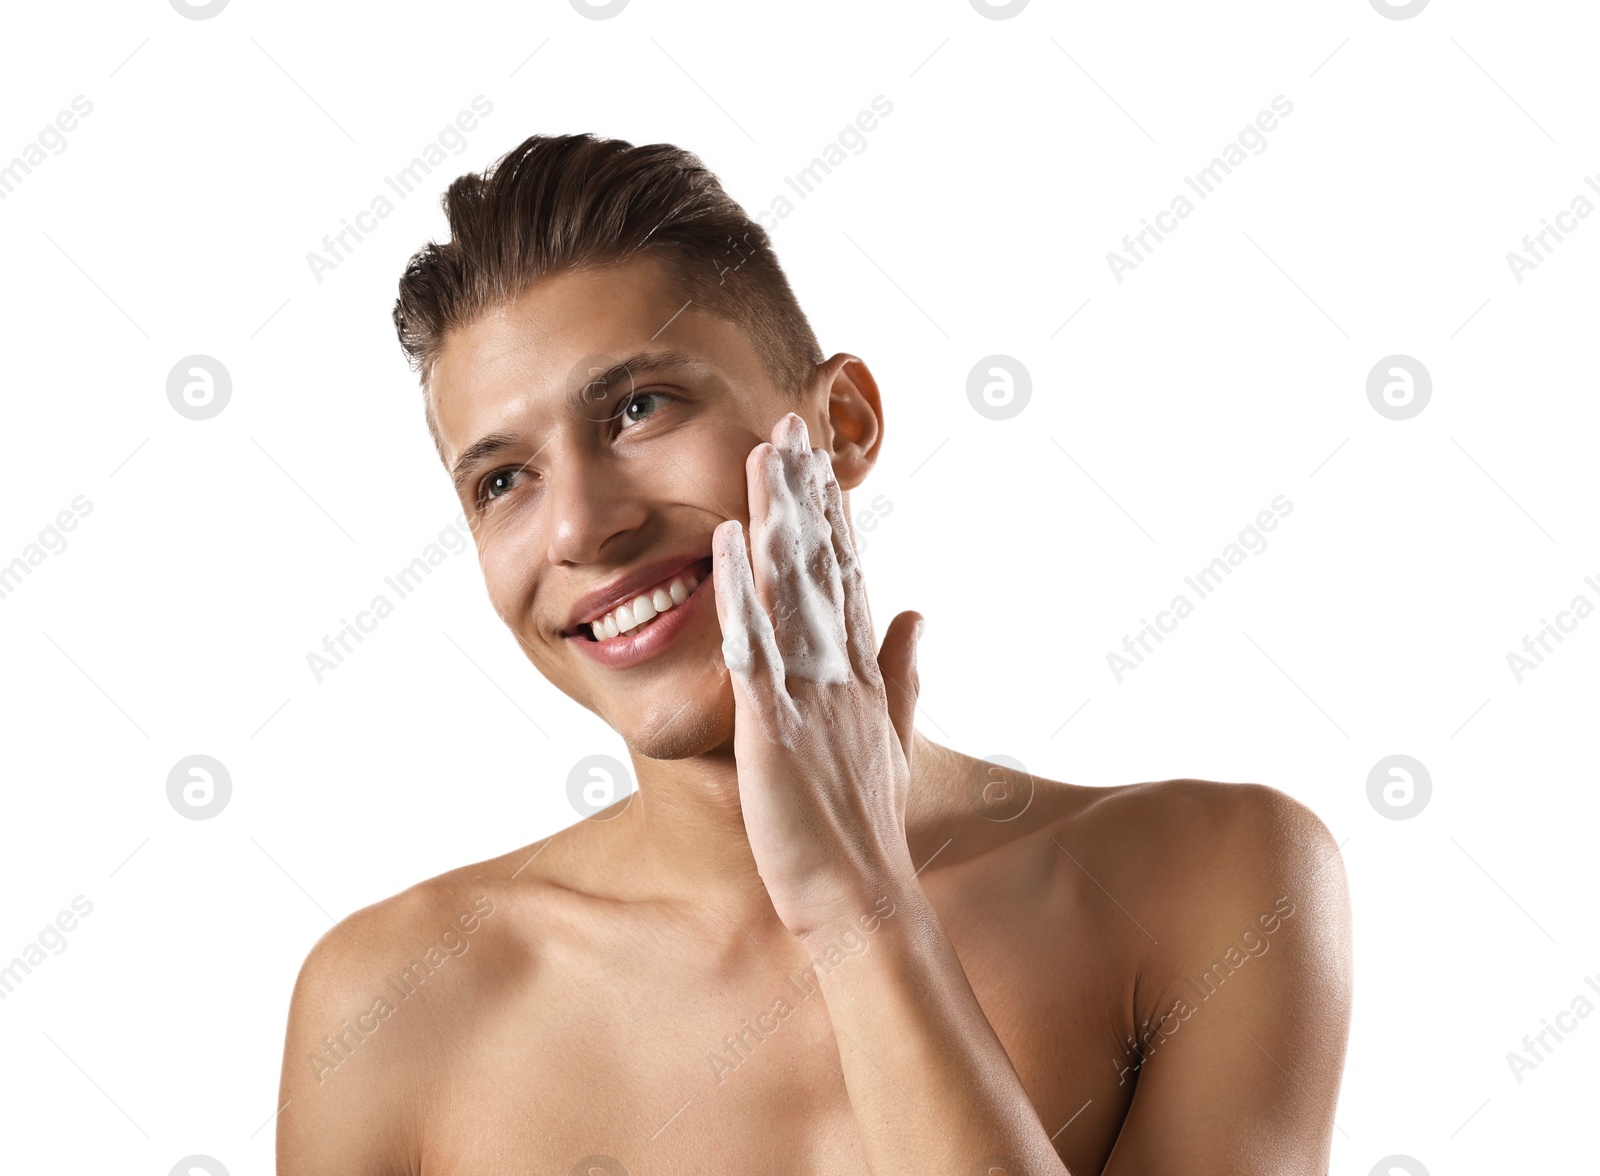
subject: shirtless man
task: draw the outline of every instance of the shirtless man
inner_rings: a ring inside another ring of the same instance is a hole
[[[1045,781],[939,746],[915,730],[920,615],[895,616],[878,643],[850,533],[848,494],[867,479],[883,442],[885,411],[871,370],[848,353],[823,359],[766,240],[694,157],[674,149],[571,136],[530,139],[487,173],[457,179],[446,198],[453,239],[411,259],[394,315],[403,345],[422,374],[429,425],[473,529],[490,600],[541,674],[620,733],[631,754],[638,792],[548,838],[426,881],[348,917],[317,943],[300,971],[289,1012],[277,1144],[280,1176],[712,1174],[987,1176],[1325,1174],[1352,1000],[1348,900],[1338,847],[1308,809],[1269,786],[1178,780],[1099,789]]]

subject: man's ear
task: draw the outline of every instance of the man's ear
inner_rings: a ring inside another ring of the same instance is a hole
[[[835,476],[841,489],[848,492],[861,484],[875,464],[883,437],[883,414],[879,390],[872,372],[859,357],[839,352],[819,367],[818,385],[826,400],[827,441]]]

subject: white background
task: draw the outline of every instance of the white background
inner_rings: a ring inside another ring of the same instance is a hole
[[[0,563],[11,561],[79,494],[93,511],[0,605],[6,721],[0,960],[20,952],[78,894],[94,909],[0,1005],[5,1168],[164,1173],[182,1156],[210,1154],[236,1174],[270,1172],[284,1018],[295,970],[330,922],[424,878],[570,825],[565,775],[583,755],[625,752],[614,734],[539,678],[490,608],[472,556],[453,556],[320,685],[305,659],[456,514],[388,317],[406,258],[445,229],[437,194],[534,133],[584,131],[695,150],[749,210],[760,210],[879,94],[894,110],[772,235],[824,348],[865,356],[885,391],[888,440],[867,492],[891,502],[865,553],[878,623],[907,607],[927,615],[922,730],[961,751],[1012,756],[1048,778],[1098,786],[1182,776],[1271,783],[1312,806],[1343,846],[1354,902],[1357,997],[1331,1170],[1360,1175],[1397,1152],[1440,1174],[1591,1155],[1600,1017],[1589,1018],[1519,1083],[1505,1057],[1600,975],[1595,917],[1593,720],[1600,620],[1587,619],[1518,683],[1506,656],[1600,576],[1595,527],[1593,312],[1600,216],[1586,220],[1518,283],[1505,258],[1598,174],[1592,6],[1437,1],[1411,20],[1385,19],[1365,0],[1300,4],[1033,4],[1009,20],[985,19],[966,2],[777,6],[635,1],[613,20],[585,19],[567,3],[233,4],[205,21],[152,1],[8,10],[0,161],[18,152],[81,93],[94,109],[0,204],[7,397]],[[1235,573],[1119,684],[1106,658],[1279,494],[1294,510]],[[494,104],[465,145],[319,283],[306,260],[479,94]],[[1294,112],[1120,284],[1105,259],[1281,94]],[[188,821],[167,802],[167,772],[197,752],[227,765],[233,797],[217,818]],[[1033,398],[1013,420],[986,420],[967,402],[967,372],[995,352],[1027,366]],[[167,403],[167,372],[196,352],[227,366],[233,397],[213,420],[186,420]],[[1433,797],[1416,818],[1389,820],[1367,800],[1368,770],[1395,752],[1427,765]],[[1390,421],[1367,401],[1368,370],[1398,352],[1427,366],[1434,393],[1414,419]]]

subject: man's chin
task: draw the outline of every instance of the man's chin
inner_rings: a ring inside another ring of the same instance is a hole
[[[622,737],[632,752],[643,757],[658,760],[678,760],[732,749],[735,711],[731,689],[725,686],[723,690],[705,697],[672,699],[639,708],[629,708],[627,715],[608,715],[608,722]]]

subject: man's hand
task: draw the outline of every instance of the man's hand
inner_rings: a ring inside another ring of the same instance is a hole
[[[896,616],[877,655],[864,583],[827,451],[810,448],[805,422],[792,412],[777,422],[771,440],[754,448],[746,462],[750,516],[749,550],[739,521],[721,523],[713,535],[714,589],[736,704],[735,751],[744,821],[752,852],[774,907],[787,928],[801,938],[873,904],[874,896],[916,881],[904,835],[916,686],[914,649],[923,621],[914,611]]]

